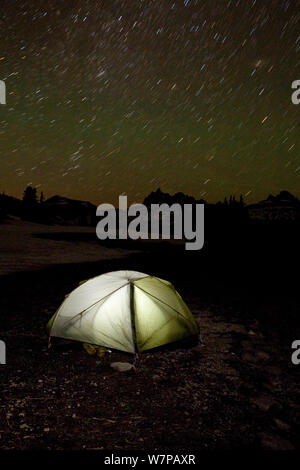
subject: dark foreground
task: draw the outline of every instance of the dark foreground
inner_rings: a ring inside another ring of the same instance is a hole
[[[284,261],[289,254],[284,253],[278,267],[278,256],[263,249],[254,256],[249,245],[247,258],[237,255],[233,260],[230,253],[211,257],[206,253],[185,252],[179,247],[168,248],[158,245],[142,253],[132,252],[128,259],[108,260],[96,264],[64,265],[37,272],[16,274],[1,277],[1,337],[7,344],[7,365],[0,366],[0,449],[90,449],[182,451],[193,451],[205,449],[247,449],[252,448],[291,449],[300,447],[300,410],[299,377],[300,367],[291,363],[291,342],[300,338],[297,281],[285,268]],[[77,286],[79,281],[101,273],[120,269],[133,269],[157,275],[172,281],[193,312],[200,326],[204,345],[177,345],[141,354],[136,360],[136,372],[118,373],[109,366],[114,361],[135,361],[133,356],[114,351],[103,358],[88,355],[81,344],[54,340],[52,348],[48,350],[45,325],[68,292]],[[245,247],[240,246],[240,254],[245,253]]]

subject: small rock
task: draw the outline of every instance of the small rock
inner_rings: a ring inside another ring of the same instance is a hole
[[[272,399],[272,398],[261,396],[263,397],[259,397],[251,399],[250,401],[254,404],[262,411],[267,412],[271,407],[274,403],[274,402]]]
[[[118,371],[121,372],[130,371],[128,370],[134,369],[135,371],[135,369],[134,365],[126,362],[113,362],[115,363],[111,363],[110,365],[113,369]]]
[[[268,360],[270,359],[270,355],[267,352],[263,351],[258,351],[256,354],[256,356],[260,359],[264,360]]]
[[[279,419],[276,419],[274,420],[276,424],[281,430],[288,431],[290,430],[290,425],[284,422]]]
[[[294,446],[288,441],[279,437],[280,436],[270,435],[272,434],[261,433],[260,435],[261,439],[261,443],[262,447],[266,449],[277,450],[293,450]]]

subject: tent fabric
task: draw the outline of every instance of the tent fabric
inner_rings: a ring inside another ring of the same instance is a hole
[[[74,290],[65,299],[57,311],[48,323],[49,335],[94,344],[132,353],[140,352],[191,336],[199,333],[198,326],[191,312],[171,283],[159,278],[135,271],[115,271],[98,276],[83,282]]]

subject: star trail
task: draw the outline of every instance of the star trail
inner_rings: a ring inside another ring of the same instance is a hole
[[[0,106],[0,191],[20,197],[26,185],[32,184],[49,197],[55,194],[92,201],[116,203],[120,194],[126,194],[130,203],[142,201],[147,194],[158,187],[170,193],[179,191],[214,202],[230,194],[243,195],[249,203],[285,189],[300,197],[300,170],[298,117],[300,108],[291,101],[291,83],[299,78],[300,12],[295,1],[179,0],[43,1],[4,0],[0,7],[0,79],[6,82],[7,104]]]

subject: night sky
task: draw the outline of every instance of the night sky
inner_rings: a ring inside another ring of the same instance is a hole
[[[291,83],[300,78],[299,61],[300,37],[300,9],[297,0],[126,0],[86,1],[30,0],[2,0],[0,6],[0,79],[5,80],[7,89],[7,106],[0,105],[0,190],[20,198],[26,185],[31,184],[43,190],[46,198],[56,194],[92,201],[117,203],[119,194],[127,194],[130,202],[140,202],[150,192],[158,188],[171,193],[182,191],[212,203],[231,194],[244,195],[247,202],[254,202],[285,189],[300,197],[299,115],[300,107],[291,103]]]

